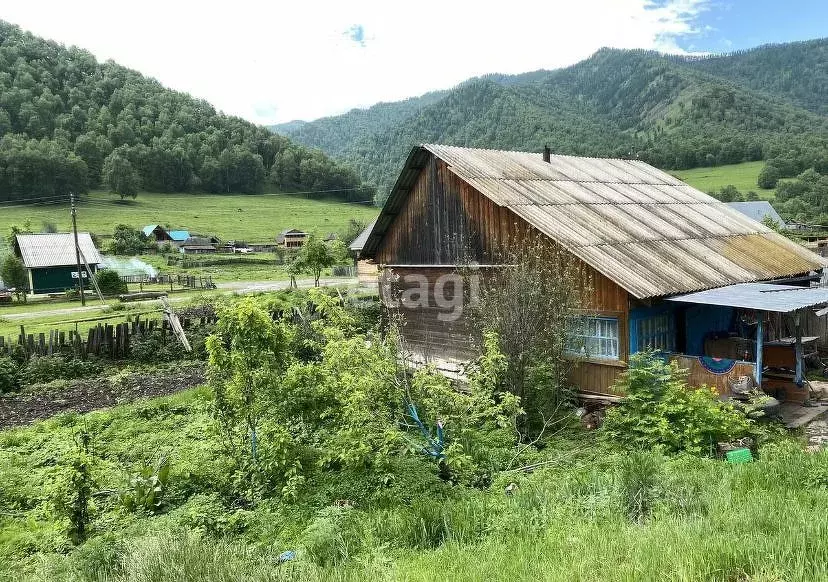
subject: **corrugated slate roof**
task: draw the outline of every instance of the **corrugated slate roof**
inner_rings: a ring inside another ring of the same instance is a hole
[[[756,201],[734,202],[727,203],[730,207],[735,209],[753,220],[759,222],[768,217],[782,227],[786,225],[781,217],[768,201]]]
[[[48,234],[20,234],[16,235],[17,245],[24,265],[28,268],[40,268],[58,266],[77,265],[77,260],[73,233],[50,233]],[[79,247],[88,264],[100,264],[102,259],[88,232],[78,232],[78,239]]]
[[[549,163],[538,153],[475,149],[427,144],[413,150],[375,226],[368,237],[362,254],[372,257],[429,153],[446,162],[452,172],[500,206],[506,207],[638,298],[645,298],[682,293],[743,282],[767,280],[804,273],[824,266],[817,255],[674,177],[641,161],[552,155]]]
[[[349,246],[350,250],[358,252],[362,250],[376,222],[376,218],[367,225],[367,226],[354,240]]]

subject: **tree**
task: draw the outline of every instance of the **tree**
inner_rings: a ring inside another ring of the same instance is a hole
[[[110,191],[119,195],[122,200],[128,196],[135,198],[140,186],[140,178],[127,157],[119,150],[114,150],[104,161],[102,173],[102,181],[109,187]]]
[[[346,245],[350,245],[359,235],[366,228],[367,224],[364,220],[358,220],[351,217],[346,227],[338,234],[338,240],[340,240]]]
[[[28,279],[25,267],[22,260],[12,254],[8,254],[0,265],[0,277],[3,281],[6,287],[14,289],[18,301],[26,302],[26,294],[28,290]]]
[[[772,189],[776,187],[781,174],[778,168],[774,165],[766,164],[761,170],[757,180],[757,183],[760,188],[767,189]]]
[[[110,296],[122,294],[128,291],[127,285],[121,278],[116,271],[109,269],[101,269],[95,273],[94,278],[96,283],[102,294]]]
[[[343,244],[339,241],[333,241],[341,244],[337,245],[329,245],[315,235],[311,235],[307,240],[294,260],[291,270],[292,273],[297,273],[306,272],[312,275],[314,279],[314,286],[318,287],[322,271],[342,261],[341,250]]]
[[[579,292],[587,282],[572,256],[542,239],[528,241],[505,252],[497,262],[510,267],[488,270],[484,273],[468,270],[460,271],[466,279],[475,276],[480,277],[479,296],[472,315],[478,329],[495,334],[507,363],[503,387],[518,397],[526,414],[523,434],[535,434],[542,430],[547,419],[560,410],[569,400],[568,375],[575,361],[572,356],[573,335],[583,323],[572,315],[590,307],[583,302],[590,292]]]
[[[123,224],[118,224],[113,231],[113,237],[110,246],[110,250],[113,254],[122,255],[135,255],[141,253],[147,244],[147,238],[142,232]]]
[[[715,197],[723,202],[727,202],[742,201],[743,197],[736,187],[732,185],[728,185],[721,188],[719,192]]]
[[[274,402],[273,394],[280,382],[289,361],[289,338],[287,326],[282,321],[276,321],[251,298],[245,298],[236,304],[221,308],[215,333],[206,340],[209,359],[210,384],[214,392],[215,404],[214,413],[226,451],[236,465],[236,469],[246,478],[253,497],[262,476],[262,468],[259,464],[259,426],[270,405]]]

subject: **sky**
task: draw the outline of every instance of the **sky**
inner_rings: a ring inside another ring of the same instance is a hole
[[[159,80],[164,85],[210,101],[217,109],[263,125],[333,115],[382,101],[393,101],[452,86],[468,78],[489,73],[513,73],[569,66],[604,47],[653,49],[672,53],[733,51],[762,44],[828,36],[828,0],[511,0],[504,2],[449,0],[412,2],[361,0],[290,0],[216,2],[209,0],[147,0],[140,2],[85,0],[2,0],[0,17],[40,36],[89,50],[100,60],[110,59]]]

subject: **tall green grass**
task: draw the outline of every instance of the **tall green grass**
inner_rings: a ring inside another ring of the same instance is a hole
[[[611,453],[575,462],[571,466],[514,477],[517,487],[512,495],[505,495],[502,479],[488,491],[471,492],[449,500],[422,498],[406,507],[387,509],[330,508],[317,514],[297,541],[297,560],[279,565],[278,554],[286,548],[273,540],[244,536],[216,539],[173,530],[122,541],[113,555],[102,547],[78,552],[69,559],[46,561],[37,574],[42,579],[69,572],[79,580],[133,582],[201,580],[206,582],[234,580],[381,580],[419,581],[446,580],[490,581],[494,580],[605,581],[828,581],[828,453],[805,454],[797,443],[766,446],[760,460],[748,465],[731,465],[712,459],[652,456],[630,462],[627,455]],[[643,483],[652,506],[643,515],[630,519],[627,493]]]

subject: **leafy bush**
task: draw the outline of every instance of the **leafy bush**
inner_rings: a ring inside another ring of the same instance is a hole
[[[21,383],[28,384],[42,383],[60,379],[64,380],[82,378],[100,373],[103,368],[99,363],[91,360],[84,360],[73,358],[65,358],[61,356],[36,356],[31,358],[20,373]]]
[[[16,391],[19,387],[19,369],[17,363],[11,358],[4,356],[0,356],[0,394]]]
[[[160,509],[169,474],[169,465],[167,457],[161,456],[152,464],[145,464],[135,473],[130,477],[126,486],[119,494],[119,501],[126,510],[131,512],[139,510],[153,513]]]
[[[94,458],[90,453],[90,447],[91,435],[85,427],[75,436],[76,442],[76,449],[69,460],[68,464],[58,475],[56,480],[52,485],[52,493],[53,505],[58,515],[62,516],[66,522],[66,531],[70,540],[76,545],[82,543],[86,539],[92,511],[91,503],[93,490],[96,484],[93,475]]]
[[[128,289],[127,285],[120,277],[116,271],[109,269],[100,269],[94,276],[97,284],[102,294],[107,295],[117,295],[127,293]]]
[[[142,336],[138,335],[132,337],[130,344],[130,359],[140,363],[149,364],[159,364],[184,360],[206,360],[207,356],[205,342],[213,326],[187,328],[186,333],[192,352],[186,352],[179,340],[168,331],[165,338],[161,331],[157,329]]]
[[[616,382],[616,389],[627,395],[622,402],[607,413],[602,430],[605,436],[612,441],[638,448],[664,447],[667,451],[686,451],[694,454],[709,455],[715,451],[716,443],[743,436],[751,430],[751,421],[730,404],[720,401],[714,391],[705,387],[694,389],[686,384],[686,371],[679,369],[676,363],[667,363],[652,352],[642,352],[631,356],[629,369]]]
[[[201,493],[193,496],[182,506],[176,509],[171,515],[175,522],[202,535],[221,536],[240,533],[246,529],[249,512],[242,510],[230,510],[222,502],[220,496],[214,493]]]

